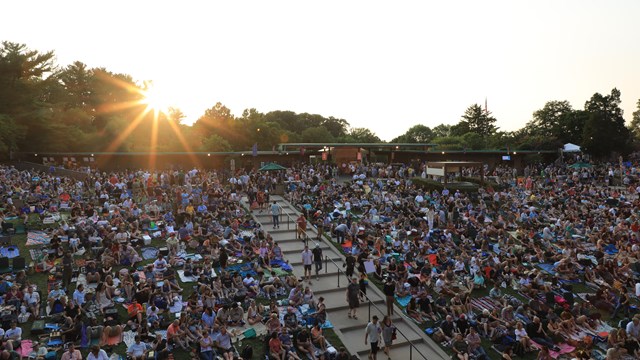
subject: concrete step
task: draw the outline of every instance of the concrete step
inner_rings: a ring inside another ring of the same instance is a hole
[[[360,355],[369,353],[370,345],[364,345],[364,337],[366,325],[362,326],[345,329],[339,329],[348,343],[354,345],[355,351]],[[409,340],[413,344],[423,343],[421,335],[416,333],[405,324],[402,321],[395,325],[397,326],[399,330],[403,332],[407,338],[406,340],[399,332],[397,339],[394,341],[396,346],[400,348],[404,344],[408,345]],[[367,315],[364,312],[363,315]],[[383,343],[379,344],[383,346]],[[410,333],[406,331],[411,331]]]
[[[342,258],[338,255],[332,252],[324,251],[323,252],[323,257],[326,256],[330,256],[328,257],[339,265],[342,263]],[[295,256],[289,258],[289,262],[291,266],[299,265],[303,264],[300,256],[296,257]],[[332,264],[334,263],[329,262],[329,271],[331,271],[332,267],[335,269],[335,265]],[[323,270],[324,272],[324,267]]]
[[[291,242],[279,243],[280,247],[284,255],[293,254],[297,254],[301,253],[304,249],[307,244],[311,250],[315,247],[315,242],[310,241],[308,242],[304,242],[301,240],[297,241]],[[329,245],[323,242],[324,243],[320,243],[320,247],[324,253],[326,251],[332,251]]]
[[[346,301],[346,288],[340,289],[336,289],[337,291],[328,292],[318,291],[313,286],[316,281],[312,281],[311,285],[316,298],[322,297],[325,298],[325,302],[327,309],[331,309],[330,312],[338,311],[340,313],[336,316],[345,316],[348,309],[348,304]],[[385,305],[384,299],[372,299],[372,304],[371,310],[373,314],[378,312],[373,305],[383,309]],[[361,302],[358,313],[365,317],[368,315],[368,302]]]
[[[325,262],[323,261],[322,265],[322,269],[318,272],[318,277],[334,277],[338,276],[338,269],[331,263],[327,264],[327,269],[325,269]],[[300,263],[298,264],[292,265],[293,269],[293,272],[296,276],[301,277],[304,275],[304,266]],[[312,279],[315,279],[316,275],[315,274],[315,263],[312,267]],[[346,282],[346,278],[342,275],[345,280]]]
[[[432,357],[432,351],[429,346],[425,343],[423,339],[412,343],[414,347],[413,348],[407,343],[394,343],[390,351],[390,358],[395,359],[429,360],[436,357]],[[366,349],[360,350],[356,353],[360,359],[366,359],[371,348]],[[384,359],[385,356],[381,348],[378,354],[378,359]],[[360,335],[360,342],[364,347],[364,329]]]

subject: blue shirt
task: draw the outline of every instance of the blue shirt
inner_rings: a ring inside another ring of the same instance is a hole
[[[215,313],[211,312],[213,313],[210,315],[208,315],[205,311],[202,315],[202,320],[204,324],[208,327],[213,327],[215,320]]]

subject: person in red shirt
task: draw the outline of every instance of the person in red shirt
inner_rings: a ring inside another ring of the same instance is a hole
[[[184,339],[185,337],[185,333],[180,327],[179,320],[175,320],[167,329],[167,340],[169,344],[174,344],[180,346],[182,349],[187,350],[187,345]]]
[[[285,358],[286,353],[282,347],[282,343],[278,337],[278,333],[274,331],[271,335],[271,339],[269,341],[269,347],[270,355],[274,358],[278,360],[284,360]]]
[[[19,290],[17,286],[13,285],[11,289],[5,296],[5,303],[12,305],[19,309],[23,299],[23,293]]]
[[[142,319],[143,307],[138,303],[137,299],[134,298],[132,303],[128,305],[127,310],[129,318],[129,325],[132,326],[133,322],[137,322],[137,324],[142,324]]]

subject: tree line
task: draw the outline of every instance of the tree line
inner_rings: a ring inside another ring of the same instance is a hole
[[[3,41],[0,47],[0,155],[6,158],[10,151],[44,152],[157,151],[229,151],[246,150],[257,144],[259,150],[270,150],[279,143],[296,142],[382,142],[370,129],[350,126],[348,120],[315,114],[278,111],[263,113],[253,108],[244,110],[238,117],[220,102],[203,112],[192,126],[183,125],[184,115],[177,107],[160,113],[149,110],[144,101],[144,94],[150,83],[137,81],[130,75],[111,72],[105,68],[90,68],[79,60],[67,66],[56,65],[54,51],[43,52],[28,48],[25,44]],[[614,152],[622,153],[632,150],[635,139],[640,138],[640,101],[629,126],[625,124],[620,106],[620,91],[614,88],[609,95],[596,94],[586,101],[583,109],[574,109],[568,101],[550,101],[533,113],[532,118],[522,129],[509,132],[500,130],[492,113],[477,103],[469,106],[455,125],[441,124],[432,128],[418,123],[391,142],[433,143],[443,150],[511,149],[534,150],[554,150],[568,142],[577,143],[595,156],[606,156]]]

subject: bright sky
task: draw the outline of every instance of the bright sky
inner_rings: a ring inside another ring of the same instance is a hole
[[[314,113],[347,119],[353,127],[368,127],[387,141],[419,123],[432,127],[441,123],[456,124],[469,104],[487,102],[503,131],[521,128],[547,100],[569,100],[575,108],[581,108],[594,92],[609,93],[614,86],[621,90],[625,117],[628,122],[640,96],[640,21],[640,0],[595,1],[591,0],[479,1],[261,1],[119,1],[23,1],[3,2],[0,39],[23,43],[36,50],[55,50],[59,64],[66,66],[77,59],[93,67],[106,67],[109,71],[127,73],[139,80],[153,80],[157,89],[187,115],[188,124],[219,100],[239,116],[244,108],[256,108],[260,111],[283,110]]]

